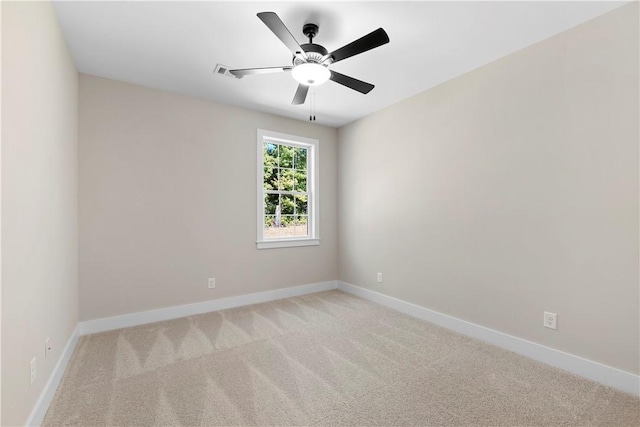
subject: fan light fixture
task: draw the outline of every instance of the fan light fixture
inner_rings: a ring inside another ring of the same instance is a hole
[[[308,86],[316,86],[327,82],[330,78],[331,73],[326,66],[315,63],[303,63],[294,67],[292,71],[292,75],[300,84]]]

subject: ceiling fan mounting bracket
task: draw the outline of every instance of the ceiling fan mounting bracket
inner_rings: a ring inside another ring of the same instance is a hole
[[[313,23],[308,23],[303,25],[303,34],[307,37],[309,38],[310,45],[312,42],[313,38],[315,38],[319,31],[319,26]]]

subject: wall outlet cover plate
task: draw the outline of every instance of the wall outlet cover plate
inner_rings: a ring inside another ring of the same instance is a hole
[[[544,312],[544,318],[543,323],[544,327],[555,330],[557,329],[557,314],[555,313],[548,312]]]

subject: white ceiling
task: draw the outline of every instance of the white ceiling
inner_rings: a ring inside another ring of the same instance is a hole
[[[248,76],[241,80],[211,73],[218,63],[237,68],[291,65],[291,56],[288,50],[255,15],[262,11],[275,11],[301,44],[306,42],[301,30],[304,23],[312,22],[321,26],[315,41],[331,51],[380,27],[384,27],[390,38],[389,44],[332,65],[335,71],[375,84],[375,89],[366,96],[333,82],[315,88],[317,123],[338,127],[586,21],[624,4],[617,2],[331,2],[322,1],[282,2],[57,2],[54,6],[77,68],[81,72],[297,119],[309,120],[309,99],[303,107],[290,105],[297,86],[290,73]]]

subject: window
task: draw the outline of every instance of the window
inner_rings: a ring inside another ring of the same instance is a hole
[[[319,245],[318,222],[318,140],[278,133],[259,129],[257,134],[258,168],[257,249],[315,245]]]

